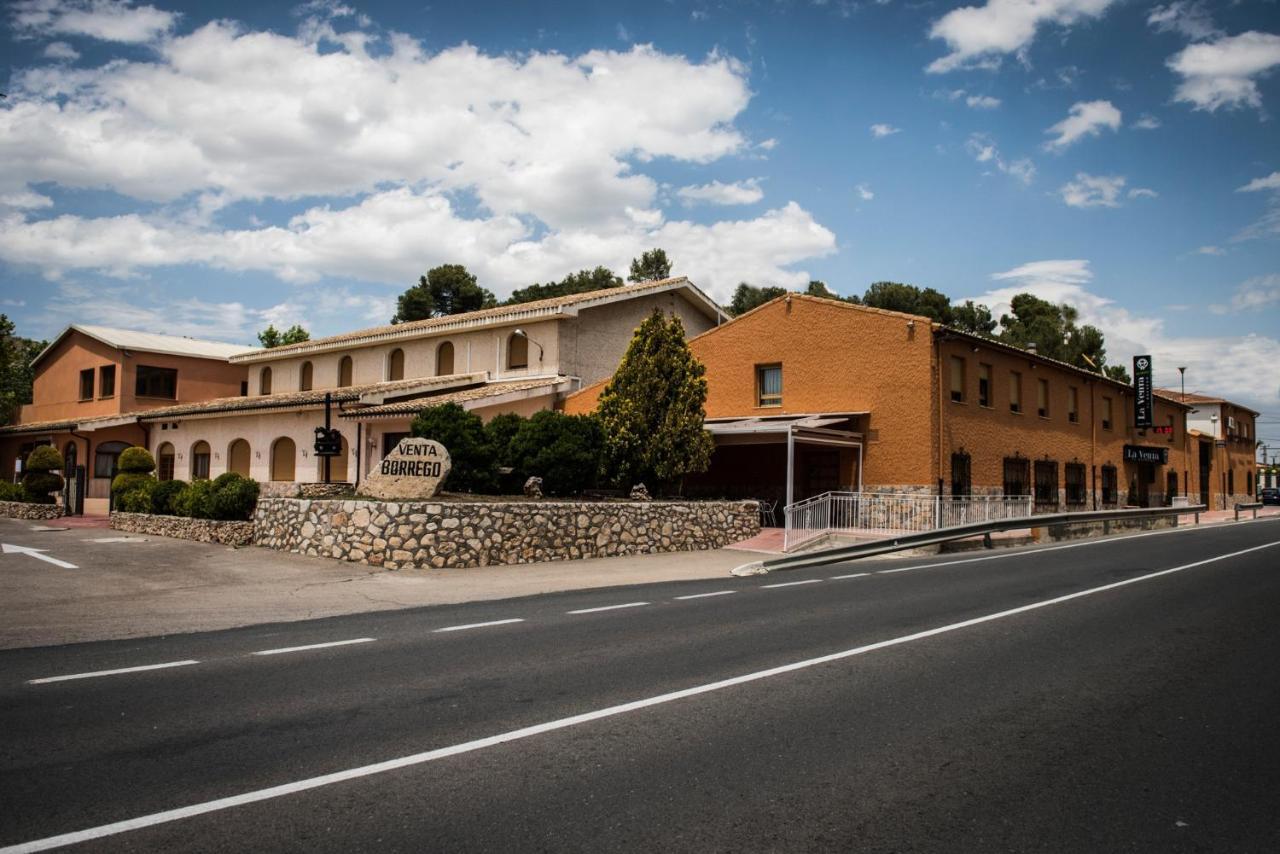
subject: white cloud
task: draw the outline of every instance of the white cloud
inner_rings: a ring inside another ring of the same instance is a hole
[[[1215,256],[1221,256],[1226,254],[1225,250],[1217,246],[1211,245],[1200,246],[1196,251],[1196,254]]]
[[[1250,278],[1238,286],[1233,293],[1228,305],[1214,304],[1209,307],[1214,313],[1221,314],[1255,311],[1280,302],[1280,274],[1271,274]]]
[[[1041,26],[1051,24],[1068,26],[1082,19],[1099,17],[1113,0],[987,0],[984,6],[968,6],[952,10],[934,22],[929,31],[929,37],[945,41],[951,53],[932,62],[926,69],[931,73],[943,73],[965,68],[997,68],[1003,56],[1012,53],[1025,61],[1026,53]]]
[[[857,184],[855,190],[862,201],[869,201],[875,199],[875,194],[867,184]]]
[[[760,178],[751,178],[739,182],[723,183],[717,180],[703,185],[686,186],[679,189],[676,194],[686,205],[705,203],[716,205],[734,205],[751,204],[759,201],[765,196],[759,185]]]
[[[98,40],[125,43],[148,43],[169,32],[177,21],[178,15],[149,5],[138,6],[128,0],[18,0],[10,6],[10,19],[14,31],[21,36],[38,37],[54,35],[91,37]]]
[[[53,200],[42,194],[24,190],[0,194],[0,208],[9,208],[25,210],[53,207]]]
[[[991,307],[995,316],[1009,312],[1010,300],[1018,293],[1028,292],[1055,303],[1067,303],[1079,309],[1080,322],[1097,326],[1105,335],[1108,364],[1127,364],[1133,354],[1150,353],[1153,357],[1157,385],[1177,387],[1177,365],[1187,365],[1188,388],[1222,395],[1258,409],[1272,408],[1280,402],[1280,388],[1261,388],[1257,378],[1274,376],[1274,367],[1280,359],[1280,340],[1257,334],[1234,334],[1222,337],[1170,335],[1162,318],[1134,313],[1117,302],[1087,289],[1094,277],[1087,260],[1052,260],[1034,262],[991,276],[994,281],[1007,284],[971,298]]]
[[[756,148],[766,151],[771,151],[777,147],[778,143],[777,139],[773,138],[768,138],[756,144]]]
[[[1209,13],[1202,3],[1185,0],[1177,0],[1166,5],[1154,7],[1148,16],[1147,23],[1161,32],[1171,32],[1180,34],[1192,40],[1198,41],[1222,35],[1221,31],[1215,26]]]
[[[1058,135],[1044,144],[1045,150],[1062,150],[1086,136],[1098,136],[1103,129],[1118,130],[1121,124],[1122,113],[1107,100],[1085,102],[1078,102],[1070,108],[1068,117],[1044,132]]]
[[[1076,175],[1075,180],[1062,186],[1059,191],[1064,203],[1071,207],[1083,208],[1102,207],[1119,207],[1118,197],[1126,182],[1126,178],[1119,176],[1095,176],[1081,172]]]
[[[43,56],[49,59],[58,60],[74,61],[80,57],[80,53],[69,44],[61,41],[56,41],[47,45],[43,51]]]
[[[1266,176],[1254,179],[1247,184],[1238,188],[1236,192],[1251,192],[1271,190],[1280,190],[1280,171],[1276,171]]]
[[[1000,99],[991,96],[983,95],[969,95],[965,100],[968,107],[976,109],[994,109],[999,107],[1002,103]]]
[[[1035,166],[1030,160],[1025,158],[1007,162],[1002,156],[995,142],[987,135],[974,133],[966,141],[966,149],[977,162],[990,164],[1002,173],[1010,175],[1025,185],[1031,183],[1036,173]]]
[[[1238,242],[1269,237],[1280,236],[1280,170],[1269,175],[1254,179],[1247,184],[1237,188],[1236,192],[1268,192],[1267,209],[1261,218],[1243,229],[1231,238],[1232,242]]]
[[[1150,114],[1143,113],[1132,125],[1133,128],[1141,130],[1154,130],[1160,128],[1162,123],[1158,118]]]
[[[1220,107],[1235,108],[1246,106],[1261,108],[1261,97],[1255,79],[1280,63],[1280,35],[1250,31],[1238,35],[1190,45],[1168,60],[1167,65],[1183,78],[1175,93],[1175,100],[1192,104],[1194,109],[1214,112]]]
[[[1159,193],[1154,190],[1147,188],[1133,188],[1128,191],[1127,195],[1129,199],[1146,198],[1159,198]]]
[[[880,123],[870,125],[870,130],[873,136],[877,138],[883,138],[901,132],[901,129],[888,124]]]

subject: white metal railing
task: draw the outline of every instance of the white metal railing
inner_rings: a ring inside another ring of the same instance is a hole
[[[809,542],[830,534],[873,537],[927,531],[973,523],[1030,517],[1033,510],[1033,496],[949,496],[852,492],[828,492],[785,507],[784,551],[791,551]]]

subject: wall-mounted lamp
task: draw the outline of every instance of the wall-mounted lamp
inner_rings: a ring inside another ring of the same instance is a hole
[[[915,321],[910,319],[907,323],[907,328],[910,330],[914,330],[915,326]]]
[[[530,338],[524,330],[520,328],[516,328],[513,333],[515,335],[523,338],[538,347],[539,351],[539,358],[540,364],[543,360],[543,355],[544,353],[542,345]]]

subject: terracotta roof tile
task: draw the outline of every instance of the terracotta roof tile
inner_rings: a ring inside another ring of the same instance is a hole
[[[549,391],[569,381],[563,377],[544,377],[521,380],[496,382],[438,394],[345,411],[340,417],[351,419],[411,415],[415,414],[425,407],[450,403],[466,403],[507,394],[544,388]]]

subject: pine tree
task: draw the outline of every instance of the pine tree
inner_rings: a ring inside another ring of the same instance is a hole
[[[691,354],[680,320],[655,310],[638,328],[616,372],[601,393],[598,412],[604,435],[604,467],[608,478],[625,487],[641,483],[664,494],[678,489],[682,476],[708,469],[714,441],[703,426],[707,388],[704,366]]]
[[[649,251],[644,252],[640,258],[632,260],[628,280],[634,283],[666,279],[671,276],[672,263],[663,249],[655,248]]]

